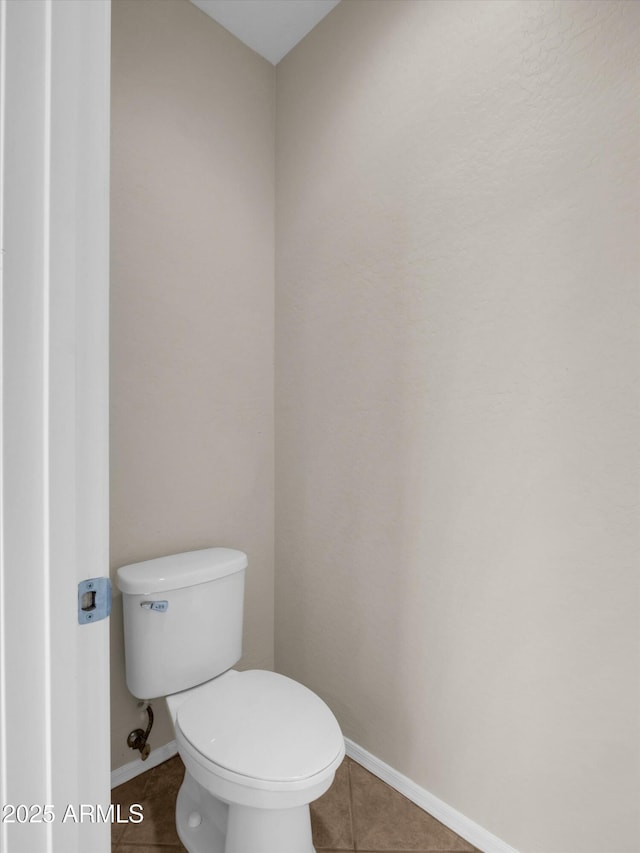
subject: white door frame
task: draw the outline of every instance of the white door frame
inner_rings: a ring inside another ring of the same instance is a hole
[[[0,849],[5,853],[109,853],[111,825],[99,815],[109,805],[109,620],[79,626],[77,616],[77,587],[79,580],[108,575],[108,295],[110,0],[0,0],[0,203],[2,347],[0,542],[0,808]],[[18,815],[11,807],[26,806]]]

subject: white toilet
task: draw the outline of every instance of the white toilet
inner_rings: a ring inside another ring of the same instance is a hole
[[[190,853],[313,853],[308,804],[328,790],[345,753],[344,740],[337,721],[327,705],[309,689],[284,676],[267,671],[237,671],[230,669],[241,657],[244,584],[247,555],[227,548],[209,548],[125,566],[118,570],[118,586],[123,594],[127,686],[134,696],[147,700],[164,695],[173,721],[178,749],[187,770],[176,803],[176,825],[181,841]]]

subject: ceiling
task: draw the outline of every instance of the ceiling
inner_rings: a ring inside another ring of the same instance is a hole
[[[312,29],[337,5],[340,0],[190,0],[198,7],[244,43],[275,65]]]

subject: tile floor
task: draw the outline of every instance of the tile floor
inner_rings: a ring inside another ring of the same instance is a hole
[[[368,851],[374,853],[474,853],[476,849],[352,760],[347,757],[338,769],[333,785],[325,795],[311,805],[313,838],[315,847],[323,853],[337,853],[341,851]],[[112,853],[175,853],[185,850],[177,836],[174,823],[175,799],[185,771],[181,761],[177,756],[113,790],[112,802],[121,804],[121,815],[126,816],[130,805],[137,802],[143,806],[144,819],[141,823],[113,824]]]

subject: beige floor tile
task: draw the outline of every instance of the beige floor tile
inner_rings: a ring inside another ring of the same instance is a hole
[[[349,765],[351,781],[353,820],[356,851],[415,851],[419,853],[471,853],[474,848],[443,825],[355,762]]]
[[[144,789],[147,783],[148,773],[145,773],[113,789],[111,793],[111,802],[120,805],[120,814],[123,819],[127,817],[129,813],[129,808],[133,803],[137,804],[142,803],[144,793]],[[121,840],[127,824],[113,822],[111,836],[112,840],[112,849],[117,842]]]
[[[182,849],[175,827],[175,805],[178,792],[184,773],[184,768],[179,758],[176,757],[152,769],[145,774],[146,782],[140,802],[143,807],[144,820],[137,824],[127,823],[120,837],[120,845],[135,845],[139,848],[153,844],[175,845]]]
[[[327,850],[354,851],[354,845],[350,804],[349,759],[345,759],[336,772],[334,781],[330,789],[320,798],[310,805],[312,832],[314,846],[319,850]]]

